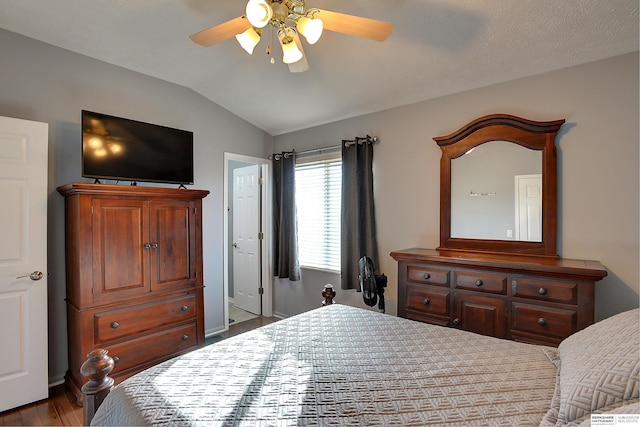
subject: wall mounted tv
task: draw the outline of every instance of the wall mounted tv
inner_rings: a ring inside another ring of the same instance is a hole
[[[139,181],[162,183],[193,184],[193,133],[188,131],[82,110],[82,176],[87,178],[129,181],[134,185]]]

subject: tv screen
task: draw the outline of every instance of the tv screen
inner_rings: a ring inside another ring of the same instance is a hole
[[[193,133],[188,131],[82,110],[82,176],[88,178],[122,180],[134,183],[138,181],[183,184],[193,184]]]

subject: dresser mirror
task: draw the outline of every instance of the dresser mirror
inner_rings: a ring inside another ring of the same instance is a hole
[[[434,138],[442,151],[441,163],[440,218],[440,250],[491,252],[551,256],[556,258],[557,188],[555,136],[565,120],[538,122],[501,114],[481,117],[449,135]]]

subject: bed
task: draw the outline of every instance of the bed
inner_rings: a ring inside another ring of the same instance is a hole
[[[640,414],[638,387],[640,309],[628,311],[597,323],[569,337],[557,348],[520,343],[422,323],[340,304],[331,304],[213,344],[155,366],[124,381],[113,389],[95,412],[91,425],[268,426],[307,425],[311,426],[434,425],[589,425],[591,413]]]

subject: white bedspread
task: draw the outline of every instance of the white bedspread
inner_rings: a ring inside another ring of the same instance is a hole
[[[262,426],[308,425],[388,426],[459,425],[538,425],[551,406],[558,371],[548,356],[556,355],[556,349],[491,338],[453,329],[429,325],[361,309],[336,304],[308,312],[217,343],[158,365],[128,379],[114,389],[97,412],[91,425]]]

